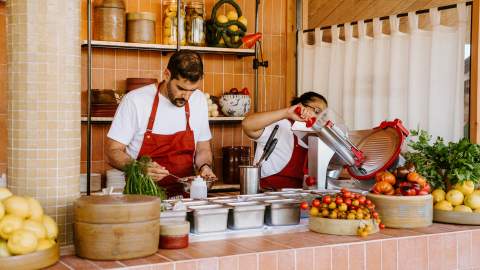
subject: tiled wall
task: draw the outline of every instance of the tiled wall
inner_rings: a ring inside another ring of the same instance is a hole
[[[7,152],[6,154],[7,146],[7,67],[6,44],[6,6],[5,2],[0,2],[0,175],[6,172],[7,162]]]
[[[259,31],[264,33],[263,42],[264,57],[270,62],[265,75],[266,86],[266,93],[259,91],[259,109],[263,111],[281,108],[285,106],[286,34],[286,0],[262,0],[260,5],[259,18]],[[125,78],[142,76],[153,77],[161,79],[163,70],[166,66],[169,55],[163,55],[159,52],[150,52],[134,50],[110,49],[95,49],[93,60],[93,88],[105,88],[121,90],[125,90]],[[235,56],[209,55],[204,55],[204,69],[206,73],[203,82],[203,91],[218,96],[233,87],[242,88],[246,86],[253,90],[254,86],[254,72],[252,68],[252,57],[240,59]],[[227,124],[210,124],[213,136],[212,145],[215,161],[215,171],[218,177],[222,175],[222,155],[221,150],[222,146],[241,145],[254,146],[243,133],[239,123],[231,123]],[[92,172],[102,172],[111,167],[105,162],[104,147],[105,135],[110,127],[106,124],[95,124],[92,129],[93,139]],[[162,26],[161,19],[162,9],[161,0],[126,0],[127,12],[136,11],[151,11],[157,13],[157,42],[161,42]],[[254,32],[255,0],[237,0],[248,20],[248,33]],[[86,125],[82,125],[83,138],[82,143],[82,173],[86,170],[86,148],[85,143]],[[86,91],[86,50],[82,51],[82,91]],[[83,0],[83,38],[86,38],[86,0]],[[205,0],[207,17],[209,17],[214,0]],[[263,85],[263,76],[260,68],[260,90]],[[82,111],[86,113],[86,106],[84,101]]]

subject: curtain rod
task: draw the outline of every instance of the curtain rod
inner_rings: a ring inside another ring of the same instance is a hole
[[[453,4],[449,5],[443,6],[438,7],[438,10],[445,10],[455,8],[457,7],[457,4]],[[422,9],[424,10],[419,10],[415,12],[418,16],[418,14],[422,14],[429,13],[429,9]],[[408,13],[401,13],[396,15],[398,16],[396,17],[404,17],[408,16]],[[319,30],[324,30],[331,29],[332,26],[324,26],[319,28],[321,29]],[[304,33],[309,32],[314,32],[316,28],[311,28],[313,29],[309,29],[303,30]],[[384,16],[379,18],[381,21],[390,19],[389,18],[389,16]],[[373,19],[367,19],[363,21],[366,23],[373,22]],[[472,5],[472,1],[467,1],[466,4],[468,6]],[[336,26],[340,27],[344,27],[344,24],[339,24]],[[352,22],[351,25],[355,25],[358,23],[356,22]]]

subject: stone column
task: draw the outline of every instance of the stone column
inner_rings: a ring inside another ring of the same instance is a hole
[[[73,236],[72,217],[72,203],[81,194],[79,185],[81,133],[80,128],[80,77],[81,73],[80,46],[80,0],[7,0],[8,105],[8,186],[15,194],[31,196],[39,199],[47,214],[55,218],[60,228],[59,243],[63,245],[72,243]]]

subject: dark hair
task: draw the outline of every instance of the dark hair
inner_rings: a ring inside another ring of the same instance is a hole
[[[196,82],[202,78],[204,74],[203,69],[203,64],[202,60],[200,56],[197,52],[190,50],[181,50],[174,53],[170,58],[167,67],[171,74],[171,79],[178,79],[183,78],[191,82]]]
[[[315,100],[315,99],[319,99],[322,101],[328,106],[328,103],[325,97],[315,92],[311,91],[303,93],[300,97],[297,97],[293,98],[291,102],[291,106],[299,104],[306,104],[307,102],[311,102]]]

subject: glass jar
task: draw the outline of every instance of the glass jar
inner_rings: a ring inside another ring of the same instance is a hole
[[[183,1],[180,2],[180,18],[181,19],[177,20],[177,0],[163,0],[163,43],[167,45],[177,45],[177,27],[178,25],[179,41],[179,45],[186,45],[185,32],[185,12],[184,8]]]
[[[95,3],[94,8],[93,33],[93,39],[96,40],[108,41],[121,42],[125,42],[126,23],[125,20],[125,4],[123,0],[103,0]]]
[[[190,0],[186,5],[186,37],[188,45],[197,46],[205,46],[205,13],[204,4],[203,0]]]

